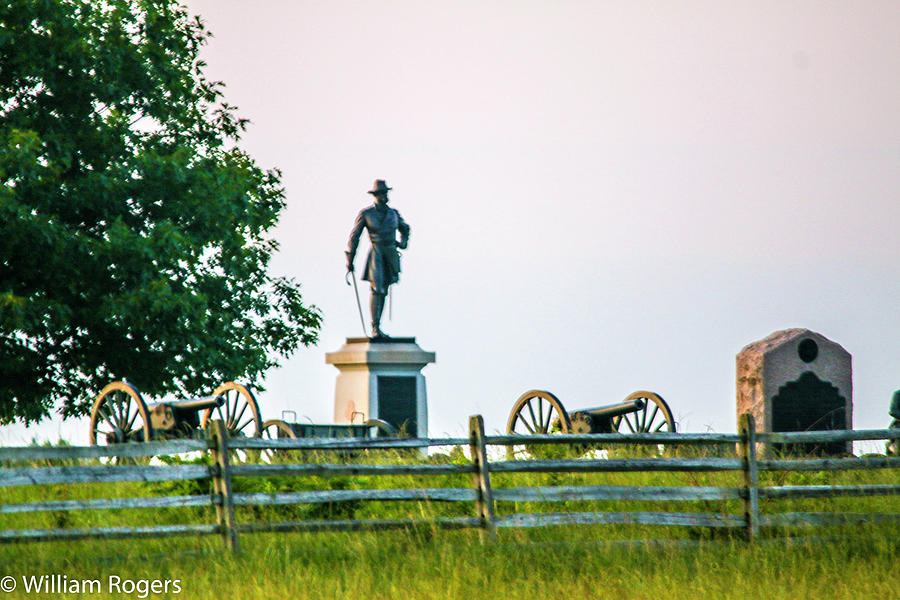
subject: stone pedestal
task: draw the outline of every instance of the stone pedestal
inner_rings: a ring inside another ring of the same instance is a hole
[[[346,342],[338,351],[326,353],[326,362],[335,366],[339,371],[336,382],[334,412],[335,423],[363,423],[369,419],[381,419],[412,437],[428,437],[426,380],[421,371],[426,365],[435,362],[435,353],[422,350],[412,338],[347,338]]]
[[[737,414],[748,413],[754,415],[758,431],[806,431],[852,429],[852,376],[851,355],[842,347],[819,334],[805,329],[786,329],[772,334],[745,347],[737,356]],[[821,454],[841,454],[851,451],[851,443],[820,444],[800,449]]]

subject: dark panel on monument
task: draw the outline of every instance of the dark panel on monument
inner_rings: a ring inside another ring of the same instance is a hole
[[[417,413],[417,383],[415,377],[399,376],[378,376],[377,392],[378,400],[378,418],[386,421],[395,427],[398,431],[402,431],[411,437],[418,437],[416,417]]]
[[[778,432],[839,430],[846,429],[847,418],[846,411],[846,399],[840,395],[838,388],[828,382],[820,380],[814,373],[806,371],[799,378],[780,387],[777,394],[772,400],[772,430]],[[839,454],[845,451],[846,444],[842,442],[826,444],[805,444],[776,448],[786,453],[823,454]]]

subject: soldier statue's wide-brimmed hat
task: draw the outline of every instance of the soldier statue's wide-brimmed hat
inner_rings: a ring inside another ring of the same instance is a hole
[[[367,192],[374,195],[378,195],[392,190],[392,188],[387,186],[385,180],[377,179],[379,180],[375,180],[372,191]]]

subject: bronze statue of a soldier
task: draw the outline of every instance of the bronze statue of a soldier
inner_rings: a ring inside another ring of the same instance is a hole
[[[364,209],[358,214],[349,238],[349,248],[346,254],[348,272],[354,272],[354,261],[360,237],[364,228],[368,231],[371,247],[366,260],[366,264],[362,279],[371,282],[371,325],[372,337],[389,337],[381,330],[380,323],[386,297],[390,286],[399,281],[400,265],[400,257],[398,249],[406,249],[409,237],[410,229],[397,210],[388,207],[388,193],[392,188],[388,187],[385,181],[378,179],[369,193],[375,197],[374,204]]]

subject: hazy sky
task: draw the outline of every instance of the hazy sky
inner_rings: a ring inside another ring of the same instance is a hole
[[[807,327],[841,344],[854,356],[854,427],[886,428],[890,393],[900,387],[900,13],[899,2],[709,2],[565,1],[341,2],[195,0],[187,4],[216,35],[206,47],[207,75],[226,82],[226,99],[253,121],[241,144],[263,166],[281,168],[289,206],[275,235],[282,245],[272,269],[302,281],[305,298],[322,309],[325,319],[319,347],[302,350],[268,378],[268,391],[259,395],[264,418],[277,418],[286,407],[315,422],[332,422],[335,370],[323,357],[361,331],[351,289],[344,284],[344,248],[355,214],[368,203],[373,179],[382,177],[394,188],[391,201],[413,228],[386,332],[414,336],[424,349],[437,352],[437,363],[427,367],[431,435],[461,433],[470,414],[482,413],[489,431],[502,431],[516,396],[530,387],[552,390],[571,409],[616,402],[638,388],[665,396],[684,431],[735,431],[735,356],[743,346],[782,328]]]

